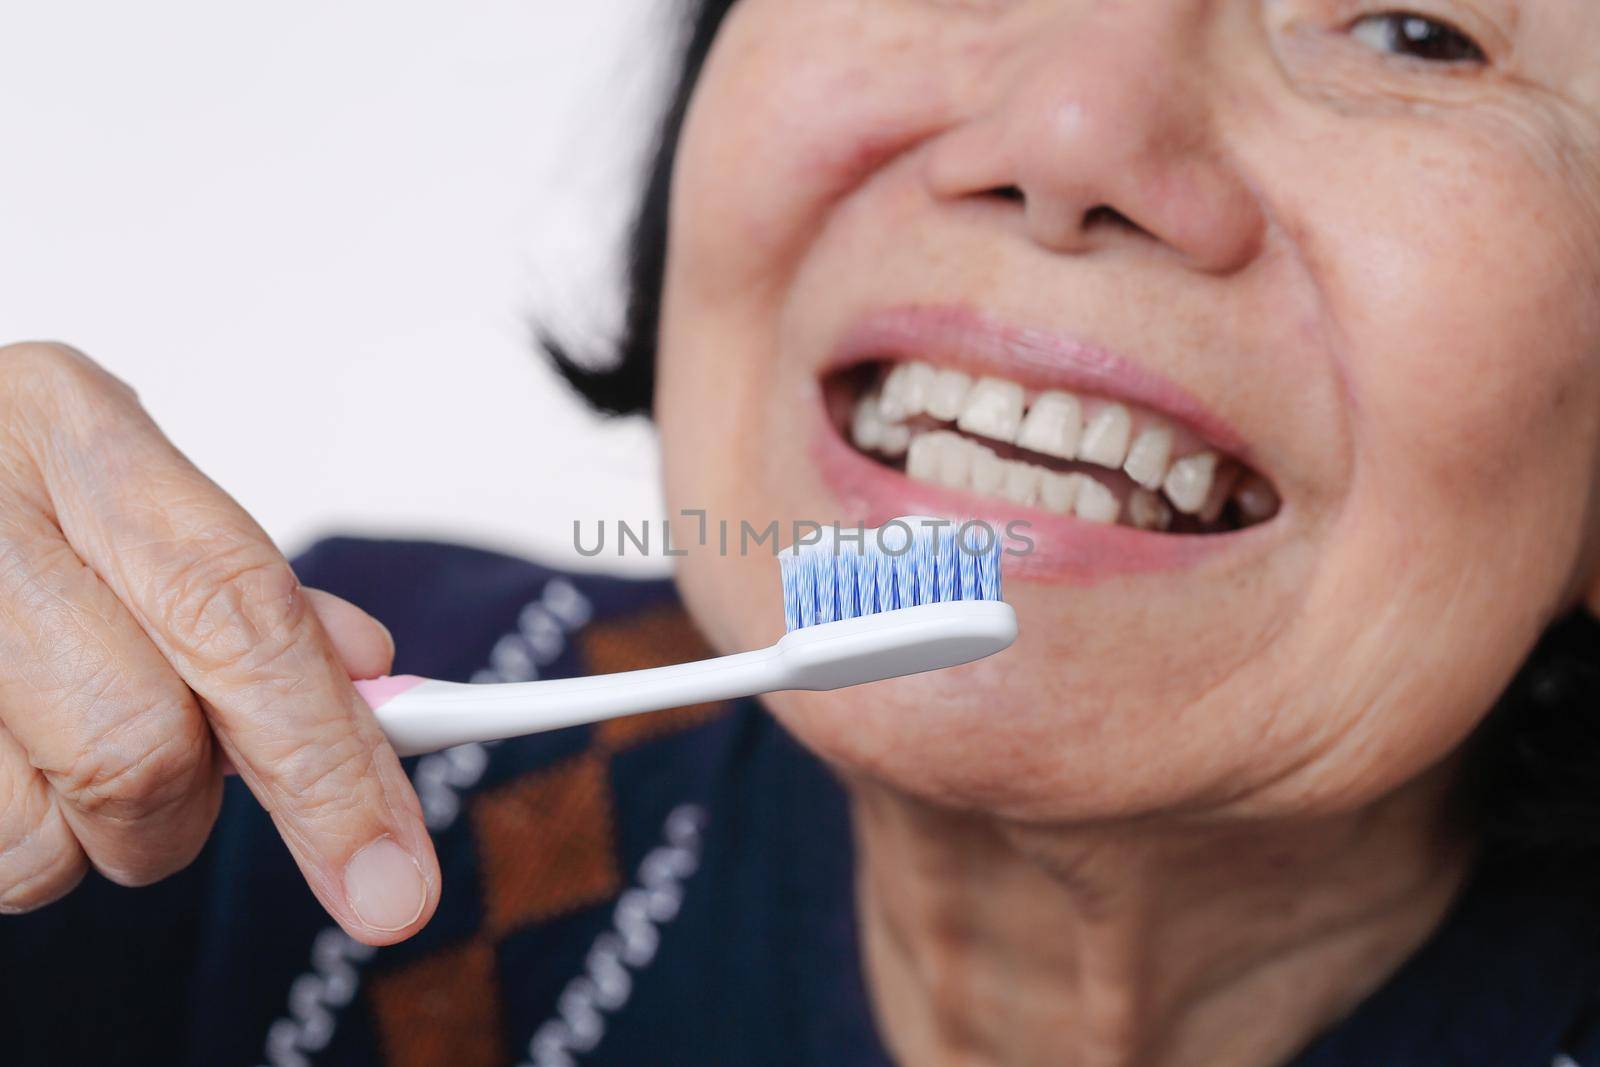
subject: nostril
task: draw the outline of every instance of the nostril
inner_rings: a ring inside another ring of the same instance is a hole
[[[1144,228],[1119,211],[1102,203],[1090,209],[1083,216],[1082,228],[1086,232],[1097,227],[1105,227],[1124,230],[1134,233],[1150,236]]]

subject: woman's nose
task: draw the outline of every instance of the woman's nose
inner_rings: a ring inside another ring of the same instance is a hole
[[[1215,95],[1197,51],[1205,5],[1177,0],[1143,0],[1139,3],[1079,5],[997,62],[1004,79],[979,113],[945,133],[930,149],[928,177],[933,191],[942,199],[1003,196],[1020,201],[1028,236],[1039,245],[1063,253],[1086,253],[1128,240],[1156,241],[1181,254],[1194,268],[1213,273],[1230,273],[1250,263],[1260,246],[1266,220],[1254,193],[1231,163],[1216,134]]]

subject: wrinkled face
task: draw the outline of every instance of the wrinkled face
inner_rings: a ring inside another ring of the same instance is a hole
[[[1355,0],[743,0],[728,18],[700,80],[676,163],[658,401],[670,507],[707,510],[710,520],[878,522],[903,513],[1027,519],[1033,554],[1007,560],[1006,590],[1022,629],[1010,651],[962,668],[833,693],[774,695],[768,705],[805,743],[838,766],[932,799],[1030,819],[1099,818],[1154,811],[1239,815],[1342,809],[1391,789],[1444,758],[1481,719],[1545,625],[1594,585],[1600,440],[1600,52],[1600,9],[1590,0],[1416,0],[1414,15]],[[770,555],[696,551],[681,563],[681,585],[697,618],[723,649],[755,647],[783,630],[776,567]]]

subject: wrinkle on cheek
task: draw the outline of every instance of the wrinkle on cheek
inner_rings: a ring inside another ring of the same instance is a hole
[[[1600,369],[1600,137],[1589,151],[1569,172],[1567,187],[1573,191],[1579,223],[1575,225],[1555,226],[1553,231],[1565,239],[1564,256],[1575,265],[1575,269],[1594,280],[1594,284],[1582,287],[1566,310],[1588,351],[1592,370]]]
[[[1534,632],[1543,619],[1545,590],[1555,588],[1573,558],[1582,486],[1593,476],[1595,417],[1582,411],[1600,406],[1594,308],[1600,293],[1600,235],[1592,228],[1593,176],[1575,184],[1528,161],[1554,149],[1527,141],[1514,149],[1478,134],[1409,122],[1375,137],[1370,118],[1358,125],[1338,117],[1314,152],[1328,166],[1300,170],[1309,179],[1292,193],[1284,212],[1298,229],[1286,235],[1316,279],[1350,379],[1352,432],[1358,455],[1337,530],[1326,541],[1343,546],[1314,586],[1311,615],[1327,621],[1357,602],[1373,606],[1339,629],[1350,668],[1334,674],[1352,679],[1414,679],[1416,662],[1462,655],[1436,641]],[[1475,698],[1495,687],[1503,649],[1489,648],[1477,657],[1476,678],[1456,678],[1442,694],[1421,694],[1422,703]],[[1499,624],[1466,633],[1449,625],[1417,644],[1405,669],[1393,666],[1394,654],[1415,639],[1416,619],[1483,618],[1485,610],[1499,613]],[[1419,703],[1418,689],[1356,686],[1341,702],[1377,713]]]
[[[1519,94],[1481,103],[1471,109],[1429,108],[1423,117],[1454,140],[1445,149],[1421,157],[1422,164],[1452,186],[1448,191],[1461,208],[1456,214],[1474,226],[1478,254],[1503,258],[1507,293],[1529,293],[1527,313],[1548,324],[1570,323],[1569,337],[1578,347],[1600,341],[1600,111],[1526,86]],[[1532,281],[1542,277],[1552,280],[1541,288]],[[1589,279],[1589,284],[1572,284],[1577,279]]]
[[[1537,227],[1561,245],[1554,254],[1570,262],[1575,269],[1600,267],[1600,112],[1579,111],[1560,101],[1544,100],[1535,105],[1491,107],[1461,122],[1462,129],[1475,143],[1478,156],[1500,176],[1513,217],[1521,217],[1528,227]]]

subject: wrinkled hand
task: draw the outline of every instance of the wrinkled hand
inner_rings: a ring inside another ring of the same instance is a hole
[[[82,354],[52,343],[0,347],[0,913],[32,910],[70,893],[91,865],[111,880],[130,887],[156,881],[188,865],[206,840],[218,812],[224,768],[230,761],[271,816],[317,898],[350,935],[373,945],[402,940],[426,923],[438,901],[439,871],[417,799],[395,756],[350,680],[386,673],[394,651],[386,630],[357,607],[326,593],[304,588],[260,526],[165,439],[128,387]]]

